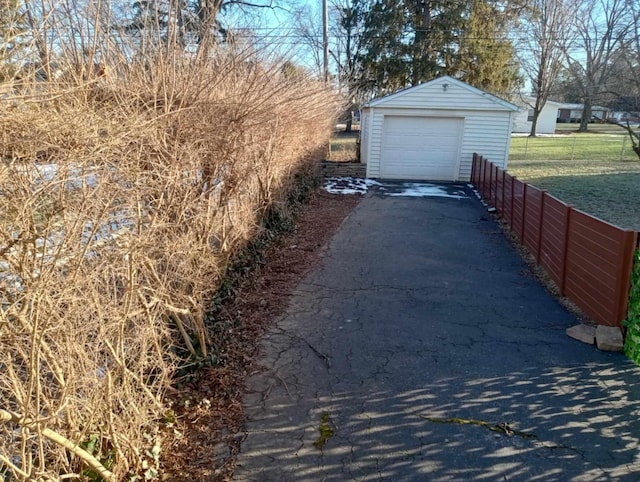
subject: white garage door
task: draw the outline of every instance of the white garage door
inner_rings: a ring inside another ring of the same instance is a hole
[[[451,118],[408,116],[384,116],[384,122],[381,157],[381,177],[389,179],[408,179],[453,181],[457,179],[457,172],[459,149],[463,123],[461,118]]]

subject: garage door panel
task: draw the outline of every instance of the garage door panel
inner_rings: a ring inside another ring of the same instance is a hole
[[[383,177],[405,179],[454,180],[457,176],[456,170],[462,124],[462,118],[445,118],[406,116],[385,116],[381,157],[381,173]]]

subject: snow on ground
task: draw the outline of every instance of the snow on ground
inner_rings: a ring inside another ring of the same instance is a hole
[[[417,197],[444,197],[458,199],[463,199],[468,197],[464,191],[457,186],[439,185],[427,183],[410,182],[406,182],[395,187],[396,190],[386,193],[390,196]]]
[[[338,194],[364,194],[371,188],[390,196],[417,197],[442,197],[458,199],[468,198],[467,194],[462,186],[445,184],[440,185],[436,184],[419,182],[389,182],[383,183],[370,179],[365,179],[349,177],[330,177],[325,179],[324,189],[329,193]]]
[[[325,179],[323,188],[326,191],[333,194],[365,194],[371,186],[381,185],[378,182],[371,179],[366,179],[350,177],[329,177]]]

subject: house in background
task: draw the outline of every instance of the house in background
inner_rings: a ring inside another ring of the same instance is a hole
[[[514,115],[513,133],[523,133],[530,134],[533,117],[533,109],[531,106],[535,104],[535,97],[524,96],[518,99],[514,102],[521,110]],[[536,127],[536,134],[552,134],[555,132],[558,115],[558,110],[563,104],[559,102],[548,100],[539,115]]]
[[[444,76],[370,102],[362,109],[361,134],[361,161],[366,164],[366,173],[369,178],[452,181],[470,181],[473,153],[480,152],[502,168],[506,168],[511,137],[512,117],[519,107],[504,100],[451,77]]]
[[[557,122],[564,123],[578,123],[581,121],[584,104],[562,104],[558,110]],[[590,122],[597,121],[607,122],[610,112],[609,108],[593,105],[591,111],[591,117]]]
[[[618,123],[625,124],[629,121],[629,124],[636,124],[640,123],[640,97],[632,96],[621,96],[616,101],[609,104],[611,110],[609,118]]]

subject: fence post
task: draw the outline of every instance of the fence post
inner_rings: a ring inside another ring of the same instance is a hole
[[[505,197],[505,186],[506,172],[504,169],[502,172],[502,187],[501,206],[501,213],[504,213]]]
[[[499,172],[499,168],[495,163],[494,166],[494,178],[493,183],[494,181],[495,186],[493,190],[493,205],[497,210],[498,204],[498,184]]]
[[[528,185],[527,183],[523,183],[523,189],[522,212],[522,221],[520,237],[520,242],[523,246],[524,244],[525,235],[526,217],[526,211],[527,189]]]
[[[573,210],[573,205],[566,205],[567,211],[565,230],[564,243],[562,251],[562,262],[561,271],[560,284],[559,288],[561,297],[565,295],[565,290],[567,274],[567,265],[568,249],[570,232],[570,228],[571,214]]]
[[[620,161],[624,160],[623,159],[626,147],[626,141],[627,137],[625,135],[623,138],[623,143],[620,156]]]
[[[477,153],[474,152],[472,158],[471,180],[472,184],[477,187],[477,183],[475,181],[475,177],[477,170]]]
[[[525,148],[524,158],[525,162],[527,160],[528,144],[530,136],[528,136],[526,137]]]
[[[536,259],[537,264],[540,264],[540,261],[542,249],[543,229],[545,199],[547,194],[547,190],[542,190],[541,195],[541,202],[539,220],[538,224],[539,228],[537,248]]]
[[[498,166],[494,164],[493,164],[492,168],[493,172],[492,191],[492,202],[493,206],[497,208],[497,197],[498,177],[499,173],[498,172]]]
[[[511,176],[511,186],[510,193],[511,191],[510,204],[510,221],[509,219],[511,231],[513,229],[514,210],[514,206],[515,192],[514,194],[515,176]]]
[[[490,203],[492,199],[493,179],[493,164],[489,162],[488,161],[489,173],[489,189],[487,199],[488,199]]]
[[[571,157],[571,161],[575,160],[574,159],[575,147],[576,146],[577,136],[573,136],[573,141]]]

